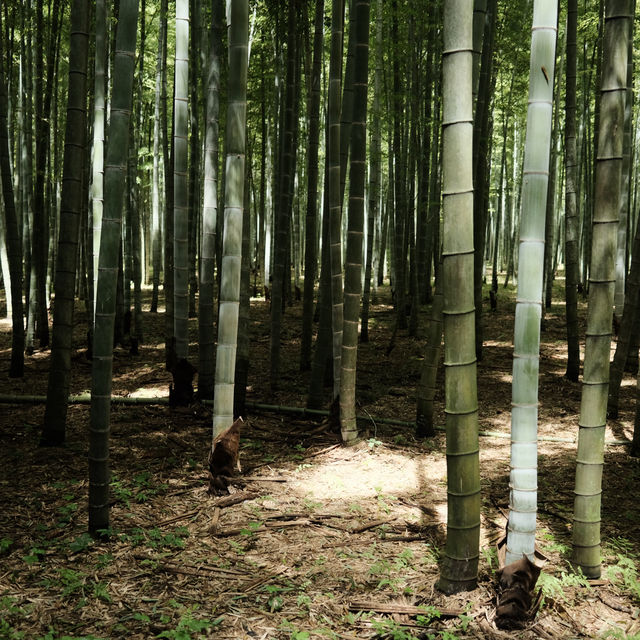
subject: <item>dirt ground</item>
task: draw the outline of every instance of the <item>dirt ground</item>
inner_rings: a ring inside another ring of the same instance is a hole
[[[508,508],[509,440],[514,290],[500,288],[498,311],[485,313],[485,354],[478,367],[481,430],[494,434],[481,437],[482,513],[480,579],[476,590],[447,598],[434,589],[446,532],[446,481],[445,440],[442,431],[432,440],[416,440],[412,427],[383,424],[379,419],[415,420],[415,394],[425,342],[399,331],[392,352],[386,355],[394,320],[388,288],[381,289],[371,315],[370,342],[359,349],[358,397],[362,440],[356,447],[343,448],[328,423],[285,412],[249,411],[241,431],[241,475],[231,487],[233,504],[208,496],[206,460],[211,440],[211,410],[200,405],[172,412],[166,404],[113,405],[111,429],[112,501],[110,542],[92,541],[86,533],[88,405],[71,405],[65,448],[38,448],[44,404],[0,404],[0,639],[115,638],[267,638],[303,640],[307,638],[443,638],[640,638],[640,583],[636,572],[640,549],[640,463],[627,455],[627,446],[611,445],[606,447],[602,519],[603,579],[588,582],[569,571],[570,537],[580,386],[563,378],[566,354],[563,304],[553,304],[542,336],[539,435],[559,439],[539,441],[539,548],[548,559],[540,583],[544,597],[536,618],[521,631],[500,632],[494,625],[496,542],[504,530]],[[304,407],[310,374],[298,372],[301,304],[286,309],[280,392],[269,392],[269,304],[260,298],[252,300],[249,402]],[[164,369],[163,314],[152,315],[145,300],[145,341],[136,357],[118,346],[114,358],[113,393],[120,396],[167,396],[170,376]],[[24,379],[8,379],[11,325],[0,320],[0,394],[46,394],[49,352],[39,351],[27,359]],[[635,380],[628,376],[622,390],[620,419],[608,425],[607,439],[631,439],[633,425]],[[81,347],[73,357],[72,394],[90,390],[90,366]],[[197,363],[197,320],[190,320],[192,362]],[[79,346],[85,334],[84,313],[78,311],[76,329]],[[442,393],[437,398],[438,425],[444,424]],[[425,335],[428,309],[422,310],[420,330]]]

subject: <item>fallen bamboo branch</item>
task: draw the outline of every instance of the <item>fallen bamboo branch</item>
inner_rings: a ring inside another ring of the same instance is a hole
[[[391,522],[396,519],[397,518],[393,517],[389,518],[376,520],[354,528],[350,529],[349,532],[353,534],[365,532],[366,531]]]
[[[253,499],[259,496],[259,492],[249,491],[241,491],[228,496],[224,496],[216,499],[213,502],[213,506],[222,508],[230,506],[249,500]]]
[[[269,482],[284,483],[288,481],[286,477],[280,476],[275,476],[271,477],[265,476],[219,476],[224,480],[230,483],[247,482]]]
[[[391,614],[401,614],[413,616],[420,615],[430,615],[429,610],[425,607],[401,604],[389,603],[380,603],[372,601],[354,600],[349,605],[349,611],[370,611],[378,613]],[[456,617],[465,612],[463,609],[459,609],[435,607],[438,612],[440,617]]]
[[[305,417],[330,416],[329,410],[313,410],[300,407],[292,407],[281,405],[273,405],[249,401],[244,404],[248,410],[263,411],[278,413],[300,414]],[[154,397],[111,396],[111,403],[116,404],[151,405],[168,405],[168,396]],[[46,395],[22,395],[0,394],[0,404],[46,404]],[[415,422],[405,421],[391,418],[357,415],[357,420],[364,422],[372,422],[416,429]],[[91,398],[89,393],[69,396],[68,404],[91,404]],[[539,435],[537,439],[541,441],[576,444],[576,438],[568,438]],[[479,435],[485,437],[493,437],[503,439],[511,439],[511,434],[487,430],[480,430]],[[622,446],[631,444],[631,440],[626,439],[618,440],[605,440],[605,445]],[[445,426],[435,426],[436,431],[445,432]],[[201,404],[211,405],[213,401],[205,400]]]
[[[186,513],[181,514],[156,523],[157,527],[165,526],[179,521],[185,519],[198,515],[201,509],[198,509],[193,511]]]

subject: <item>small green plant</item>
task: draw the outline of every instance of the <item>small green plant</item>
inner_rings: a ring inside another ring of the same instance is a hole
[[[90,547],[93,542],[92,537],[88,533],[84,533],[79,536],[69,543],[69,548],[71,552],[76,553],[84,551]]]
[[[553,534],[550,532],[543,532],[542,537],[545,542],[544,546],[546,551],[551,552],[556,552],[562,555],[568,555],[569,551],[569,545],[561,543],[556,541]]]
[[[495,548],[490,547],[486,547],[482,549],[482,554],[491,572],[494,573],[498,565],[497,552]]]
[[[0,637],[4,640],[22,640],[25,636],[24,632],[17,631],[8,621],[3,618],[0,618]]]
[[[36,547],[32,547],[27,555],[23,556],[23,560],[26,564],[31,565],[41,561],[46,552],[44,549]]]
[[[110,485],[112,494],[116,502],[122,502],[125,506],[130,507],[130,500],[133,495],[132,490],[124,486],[124,483],[118,480],[116,476],[112,476],[112,479]]]
[[[314,501],[308,498],[304,498],[303,505],[306,510],[310,512],[322,507],[323,503],[322,502]]]
[[[383,511],[387,514],[390,512],[391,508],[387,501],[397,500],[396,496],[392,496],[384,494],[381,487],[374,487],[376,493],[376,497],[379,510]]]
[[[267,604],[271,613],[281,610],[284,605],[284,600],[280,593],[282,589],[276,586],[272,585],[267,585],[264,587],[266,592],[270,594],[267,600]]]
[[[13,544],[13,540],[12,539],[7,537],[2,537],[4,538],[0,538],[0,554],[3,554],[7,552],[12,545]]]
[[[241,530],[241,535],[245,536],[249,539],[252,539],[263,524],[262,522],[258,521],[252,521],[248,523],[247,527]]]
[[[205,630],[218,626],[224,618],[221,616],[213,620],[200,619],[193,616],[198,606],[193,606],[185,609],[180,618],[177,625],[174,629],[166,630],[155,636],[158,638],[168,638],[172,640],[191,640],[199,635]]]
[[[305,609],[309,609],[312,602],[312,598],[308,595],[304,593],[300,594],[299,594],[296,601],[298,606]]]
[[[109,593],[107,584],[102,582],[97,582],[93,584],[93,596],[96,598],[108,603],[112,603],[112,599]]]
[[[562,572],[559,578],[545,572],[541,572],[537,582],[537,587],[542,593],[542,597],[540,605],[542,607],[548,599],[559,601],[570,602],[567,593],[567,589],[573,587],[582,587],[587,589],[591,588],[588,581],[580,570],[576,573],[570,573]]]
[[[638,575],[638,571],[636,561],[629,556],[617,555],[617,564],[613,566],[609,566],[606,571],[606,575],[611,581],[615,585],[631,594],[635,600],[640,602],[640,583]]]
[[[372,621],[372,625],[379,637],[391,640],[418,640],[418,636],[414,635],[408,628],[404,627],[398,622],[388,619],[384,619],[382,620],[376,620]]]
[[[58,569],[59,581],[63,588],[61,594],[64,598],[75,593],[82,592],[87,579],[87,577],[84,573],[65,568]]]
[[[61,517],[57,524],[57,526],[61,528],[65,526],[70,523],[72,518],[78,509],[78,505],[73,494],[65,494],[63,499],[67,500],[67,503],[60,506],[57,510]]]
[[[442,613],[435,607],[431,605],[423,605],[419,608],[424,611],[424,614],[420,614],[416,616],[416,620],[419,625],[427,626],[435,619],[439,619]]]
[[[103,569],[113,562],[114,558],[113,554],[109,553],[105,553],[98,556],[97,566],[99,569]]]

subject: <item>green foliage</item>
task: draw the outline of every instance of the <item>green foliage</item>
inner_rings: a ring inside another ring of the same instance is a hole
[[[607,567],[606,572],[607,578],[614,584],[628,593],[638,602],[640,602],[640,582],[638,576],[638,570],[636,561],[632,558],[627,556],[618,555],[616,565]]]
[[[248,538],[253,538],[258,530],[259,530],[263,523],[259,521],[252,521],[248,523],[247,527],[241,530],[241,535],[245,536]]]
[[[93,541],[92,537],[88,533],[84,533],[79,536],[69,543],[69,548],[71,552],[76,553],[83,551],[87,549],[92,545]]]
[[[624,630],[618,627],[614,627],[616,628],[608,629],[597,637],[603,640],[640,640],[640,633],[635,633],[630,635],[626,634]]]
[[[317,628],[310,630],[301,630],[285,618],[280,625],[280,630],[289,634],[289,640],[309,640],[312,638],[324,637],[332,639],[337,639],[339,636],[329,629],[325,628]]]
[[[376,497],[379,510],[380,510],[387,514],[390,512],[391,508],[388,502],[390,501],[397,500],[396,496],[385,495],[381,487],[374,487],[376,493]]]
[[[389,619],[371,621],[374,629],[379,637],[391,640],[418,640],[418,638],[424,636],[418,636],[399,623]]]
[[[498,562],[497,553],[496,549],[492,547],[486,547],[481,550],[482,555],[484,558],[491,572],[494,573],[498,566]]]
[[[118,478],[114,475],[111,480],[110,486],[113,497],[116,502],[122,502],[125,506],[130,507],[130,500],[133,494],[129,488],[125,487],[124,483],[117,479]]]
[[[204,630],[216,627],[222,622],[223,617],[221,616],[213,620],[203,619],[199,619],[193,616],[198,606],[193,606],[185,609],[180,618],[177,625],[174,629],[166,630],[155,636],[158,638],[168,638],[172,640],[191,640],[194,638],[201,637]]]
[[[42,556],[46,553],[44,549],[37,547],[32,547],[27,555],[23,556],[23,561],[29,565],[34,564],[42,560]]]
[[[545,572],[541,572],[537,582],[538,589],[542,592],[541,607],[545,604],[547,600],[570,602],[567,592],[567,588],[575,588],[579,587],[589,589],[591,588],[587,579],[579,569],[577,573],[569,572],[570,573],[562,572],[559,578]]]
[[[377,590],[388,586],[395,594],[402,590],[405,593],[412,593],[411,588],[407,586],[405,577],[406,569],[413,567],[413,552],[409,549],[404,549],[392,564],[387,558],[381,558],[372,565],[369,570],[369,574],[377,578],[378,581],[376,586]]]
[[[6,553],[12,545],[13,544],[13,540],[12,539],[7,537],[2,537],[4,538],[0,538],[0,555]]]
[[[11,624],[3,618],[0,618],[0,637],[3,640],[20,640],[25,637],[24,632],[20,632],[15,630]]]
[[[119,534],[119,540],[127,543],[134,547],[140,546],[144,544],[153,549],[180,549],[184,548],[185,544],[184,538],[189,537],[189,532],[187,528],[181,526],[174,529],[174,531],[165,533],[157,527],[147,530],[137,527],[131,530],[130,533],[123,533]]]

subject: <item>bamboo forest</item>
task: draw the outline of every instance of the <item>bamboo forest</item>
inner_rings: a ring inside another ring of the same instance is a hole
[[[0,7],[0,640],[221,639],[291,640],[640,639],[640,314],[640,109],[635,98],[640,12],[632,0],[11,0]]]

